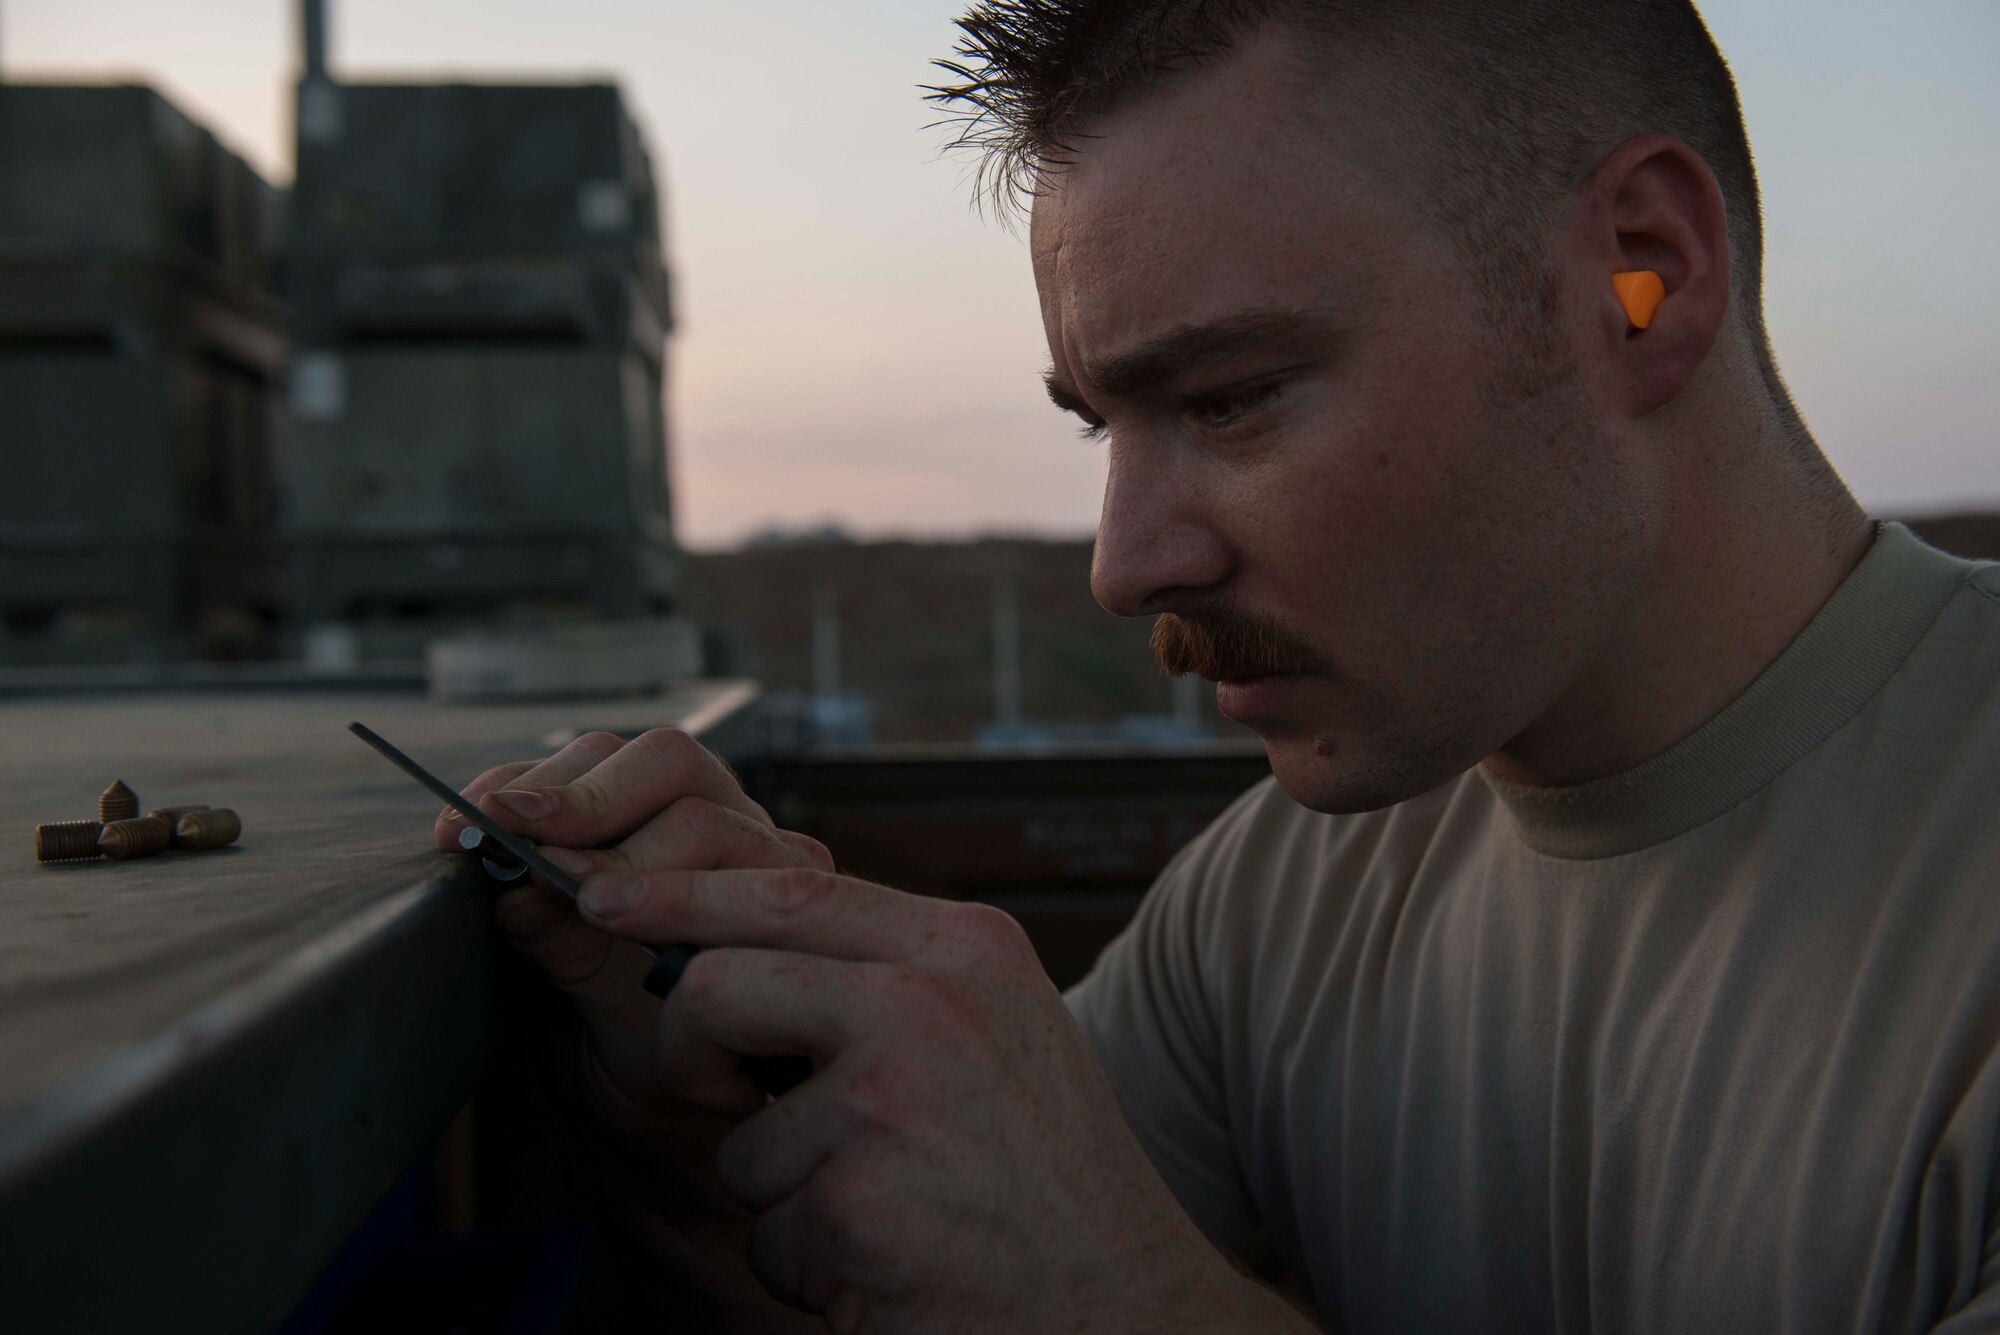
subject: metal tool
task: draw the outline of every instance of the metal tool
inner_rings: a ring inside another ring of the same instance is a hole
[[[540,874],[551,886],[576,901],[580,895],[580,885],[538,853],[533,843],[506,830],[473,803],[360,722],[350,722],[349,730],[477,827],[483,838],[477,847],[491,841],[519,865]],[[742,1064],[755,1082],[771,1096],[779,1096],[811,1075],[811,1060],[802,1056],[745,1056]],[[647,992],[666,999],[700,948],[689,943],[676,943],[658,947],[640,944],[655,959],[643,982]],[[461,848],[467,847],[461,835]]]

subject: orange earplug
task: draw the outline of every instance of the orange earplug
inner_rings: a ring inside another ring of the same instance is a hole
[[[1615,272],[1612,276],[1613,287],[1633,326],[1641,331],[1649,328],[1658,307],[1665,297],[1664,283],[1658,274],[1652,271]]]

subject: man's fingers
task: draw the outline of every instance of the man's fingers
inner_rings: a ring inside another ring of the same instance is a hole
[[[825,1226],[837,1222],[815,1217],[810,1196],[803,1192],[758,1216],[751,1229],[745,1257],[755,1278],[778,1302],[815,1314],[822,1311],[838,1288],[815,1275],[809,1268],[812,1252],[811,1239],[825,1236]]]
[[[643,989],[643,980],[652,960],[640,947],[607,934],[580,919],[571,901],[554,891],[533,885],[516,887],[501,896],[495,908],[498,921],[511,942],[558,986],[572,997],[611,1069],[622,1071],[649,1069],[654,1058],[650,1049],[660,1003]]]
[[[562,779],[542,779],[530,774],[509,785],[505,793],[483,797],[480,807],[506,820],[509,828],[541,842],[571,848],[592,847],[627,838],[658,813],[687,797],[697,797],[738,812],[769,826],[771,818],[746,794],[726,764],[687,734],[673,729],[655,729],[624,745],[599,764]]]
[[[500,787],[532,770],[538,762],[524,761],[499,766],[485,771],[463,790],[463,795],[475,801],[484,793]],[[455,808],[447,807],[437,817],[434,827],[434,836],[440,849],[454,852],[461,851],[457,842],[458,832],[467,822]]]
[[[586,878],[580,903],[585,918],[619,935],[654,944],[686,942],[709,947],[753,947],[797,951],[838,959],[893,961],[913,956],[961,920],[979,916],[976,907],[930,899],[818,870],[794,867],[771,870],[664,870],[603,872]]]
[[[826,1165],[796,1193],[756,1217],[747,1242],[746,1258],[753,1275],[777,1301],[813,1313],[834,1316],[828,1309],[852,1290],[839,1272],[838,1256],[848,1248],[828,1246],[828,1239],[839,1238],[845,1244],[854,1227],[854,1216],[845,1209],[850,1192],[842,1190],[839,1163]]]
[[[632,833],[616,850],[625,866],[638,869],[716,869],[728,867],[770,868],[814,865],[802,846],[774,827],[739,810],[699,797],[689,797],[676,801]]]
[[[825,850],[813,840],[780,831],[728,808],[697,798],[684,798],[653,818],[617,847],[605,849],[572,849],[543,846],[541,853],[577,881],[597,873],[622,870],[808,866],[821,866]]]
[[[536,885],[516,887],[501,896],[496,904],[496,918],[511,942],[549,976],[552,982],[568,990],[586,988],[599,981],[617,938],[585,922],[563,895]]]
[[[555,754],[540,761],[514,762],[485,771],[462,792],[511,831],[517,828],[518,818],[481,800],[489,793],[505,788],[532,788],[569,782],[598,765],[624,745],[623,740],[608,732],[595,732],[578,737]],[[447,808],[436,822],[439,847],[458,852],[457,834],[469,822],[453,808]]]
[[[823,1072],[740,1122],[721,1139],[715,1155],[720,1184],[730,1197],[751,1211],[761,1213],[798,1192],[834,1151],[862,1130],[865,1120],[853,1099],[842,1094],[841,1071]]]
[[[721,1116],[742,1117],[764,1106],[766,1097],[744,1070],[742,1057],[806,1055],[818,1067],[831,1062],[851,1039],[850,1019],[864,988],[858,965],[784,951],[728,949],[705,951],[689,964],[661,1011],[658,1050],[662,1086],[678,1097]]]

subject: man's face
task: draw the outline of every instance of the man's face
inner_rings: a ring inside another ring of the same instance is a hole
[[[1526,730],[1587,671],[1632,574],[1635,479],[1597,431],[1577,378],[1558,359],[1528,392],[1505,335],[1479,314],[1465,257],[1433,234],[1402,192],[1383,189],[1380,149],[1361,150],[1366,100],[1310,90],[1305,67],[1281,33],[1257,34],[1222,63],[1168,80],[1097,120],[1033,211],[1032,250],[1058,401],[1104,429],[1109,469],[1092,578],[1097,600],[1118,615],[1182,614],[1156,631],[1156,643],[1218,678],[1217,706],[1264,738],[1279,782],[1296,801],[1323,811],[1371,810],[1443,783]]]

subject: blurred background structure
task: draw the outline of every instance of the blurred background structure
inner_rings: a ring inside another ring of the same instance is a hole
[[[293,30],[262,0],[191,0],[168,13],[124,0],[10,3],[0,33],[14,106],[0,197],[0,310],[8,313],[0,435],[22,452],[0,512],[0,664],[263,661],[332,673],[412,674],[429,641],[458,642],[461,682],[560,627],[592,644],[694,661],[693,628],[662,617],[698,605],[707,651],[773,686],[775,708],[826,739],[1040,741],[1088,732],[1115,738],[1212,718],[1149,673],[1135,628],[1116,628],[1076,600],[1020,599],[986,558],[1004,548],[1054,568],[1088,526],[1100,462],[1039,399],[1033,304],[1019,243],[971,213],[913,87],[948,43],[954,0],[829,7],[784,0],[761,17],[713,0],[637,10],[605,0],[470,9],[459,0],[356,0]],[[2000,201],[1993,176],[1963,166],[2000,124],[2000,93],[1974,73],[2000,57],[2000,17],[1964,0],[1891,24],[1858,0],[1834,0],[1805,28],[1737,0],[1703,6],[1736,68],[1765,180],[1772,324],[1786,372],[1832,455],[1875,511],[1899,517],[1974,516],[1951,541],[1975,551],[1977,514],[2000,508],[2000,454],[1976,438],[2000,408],[1988,323],[2000,309],[2000,280],[1948,263],[1957,236]],[[248,256],[255,271],[195,310],[152,305],[149,371],[131,359],[137,324],[77,308],[77,273],[102,274],[109,231],[181,238],[146,262],[180,294],[209,291]],[[952,654],[922,650],[921,622],[880,620],[888,586],[798,575],[757,540],[821,532],[815,559],[858,573],[907,549],[927,606],[963,631]],[[146,173],[110,161],[140,140],[48,127],[46,107],[99,95],[205,107],[210,127],[159,111]],[[669,284],[647,109],[695,185],[677,193],[681,278]],[[518,64],[576,70],[616,53],[621,72],[493,83],[476,73],[344,76],[335,45],[373,70]],[[34,81],[91,62],[169,81],[150,91]],[[109,376],[159,385],[150,399],[89,389]],[[266,186],[208,131],[221,130],[278,184]],[[297,80],[271,98],[287,42],[298,52]],[[668,368],[667,340],[684,311],[695,323]],[[1132,656],[1107,679],[1099,659],[1110,643]],[[1861,197],[1845,187],[1860,172],[1885,184]],[[203,260],[223,232],[239,259]]]
[[[673,547],[664,408],[665,353],[673,306],[662,250],[659,196],[648,151],[616,86],[339,82],[327,68],[323,7],[309,4],[285,272],[295,341],[283,472],[293,617],[321,634],[371,632],[387,649],[435,633],[436,620],[527,608],[621,619],[671,608]]]
[[[150,87],[0,85],[0,441],[4,441],[5,482],[0,484],[0,662],[51,663],[232,656],[259,652],[285,605],[277,535],[276,437],[282,419],[286,326],[273,284],[274,190],[240,158]]]
[[[651,158],[613,85],[341,84],[326,64],[326,7],[303,5],[295,177],[278,231],[274,189],[152,88],[12,84],[0,88],[0,413],[11,465],[0,537],[4,662],[37,664],[293,658],[324,674],[422,658],[429,644],[457,630],[590,619],[621,624],[672,610],[674,557],[663,385],[672,308]]]

